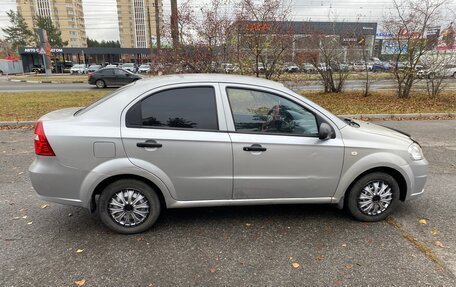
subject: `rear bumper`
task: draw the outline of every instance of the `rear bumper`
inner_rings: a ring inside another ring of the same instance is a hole
[[[80,186],[86,175],[85,173],[80,170],[69,167],[63,165],[54,157],[37,156],[29,168],[29,173],[32,185],[40,199],[47,201],[76,206],[88,207],[88,203],[83,202],[80,197]]]

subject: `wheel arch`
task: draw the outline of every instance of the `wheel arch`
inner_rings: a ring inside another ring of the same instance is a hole
[[[352,187],[359,179],[368,174],[376,172],[382,172],[392,176],[397,182],[399,186],[400,194],[399,198],[401,201],[405,201],[407,196],[407,182],[403,174],[398,170],[391,167],[383,166],[371,168],[361,173],[352,180],[348,186],[344,191],[342,197],[339,201],[338,206],[341,210],[346,204],[347,196],[346,196]]]
[[[116,181],[123,179],[135,179],[141,181],[145,183],[155,190],[160,201],[161,208],[167,209],[167,204],[162,190],[153,182],[147,178],[138,175],[132,174],[119,174],[108,177],[104,179],[99,183],[97,185],[93,191],[90,200],[90,210],[92,213],[96,211],[97,205],[97,198],[108,185]]]

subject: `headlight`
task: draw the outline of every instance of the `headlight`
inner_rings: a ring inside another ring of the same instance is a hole
[[[408,151],[408,152],[412,160],[420,160],[424,158],[423,153],[421,148],[418,143],[413,143],[409,146]]]

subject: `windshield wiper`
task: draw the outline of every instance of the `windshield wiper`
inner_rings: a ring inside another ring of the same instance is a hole
[[[356,127],[360,127],[360,125],[356,122],[349,118],[341,117],[340,118],[342,119],[348,124],[351,126]]]

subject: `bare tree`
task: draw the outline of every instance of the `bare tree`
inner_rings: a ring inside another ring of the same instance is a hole
[[[438,97],[439,95],[446,86],[445,78],[453,75],[448,73],[448,68],[455,59],[454,55],[450,54],[445,51],[442,52],[438,50],[431,53],[426,53],[422,58],[421,62],[427,69],[422,71],[422,73],[426,83],[426,91],[430,97]]]
[[[290,23],[291,11],[291,6],[289,0],[266,0],[262,1],[248,0],[240,0],[236,14],[236,26],[237,36],[236,40],[237,44],[238,58],[242,70],[254,68],[252,69],[258,78],[260,73],[264,73],[266,78],[270,79],[275,74],[279,71],[282,62],[286,53],[293,46],[295,31]]]
[[[426,51],[426,41],[425,37],[427,29],[435,25],[438,20],[440,10],[449,0],[393,0],[393,5],[394,11],[385,22],[384,26],[389,33],[395,35],[391,41],[394,48],[394,74],[397,85],[397,95],[401,98],[409,98],[412,87],[416,79],[416,68],[420,61],[420,59]]]
[[[311,60],[312,63],[316,68],[323,84],[325,93],[335,93],[342,92],[345,81],[347,78],[349,73],[348,66],[341,64],[343,56],[343,50],[340,44],[339,37],[335,35],[323,35],[314,33],[311,38],[312,40],[318,42],[313,46],[316,46],[319,53],[319,58],[315,58]]]

